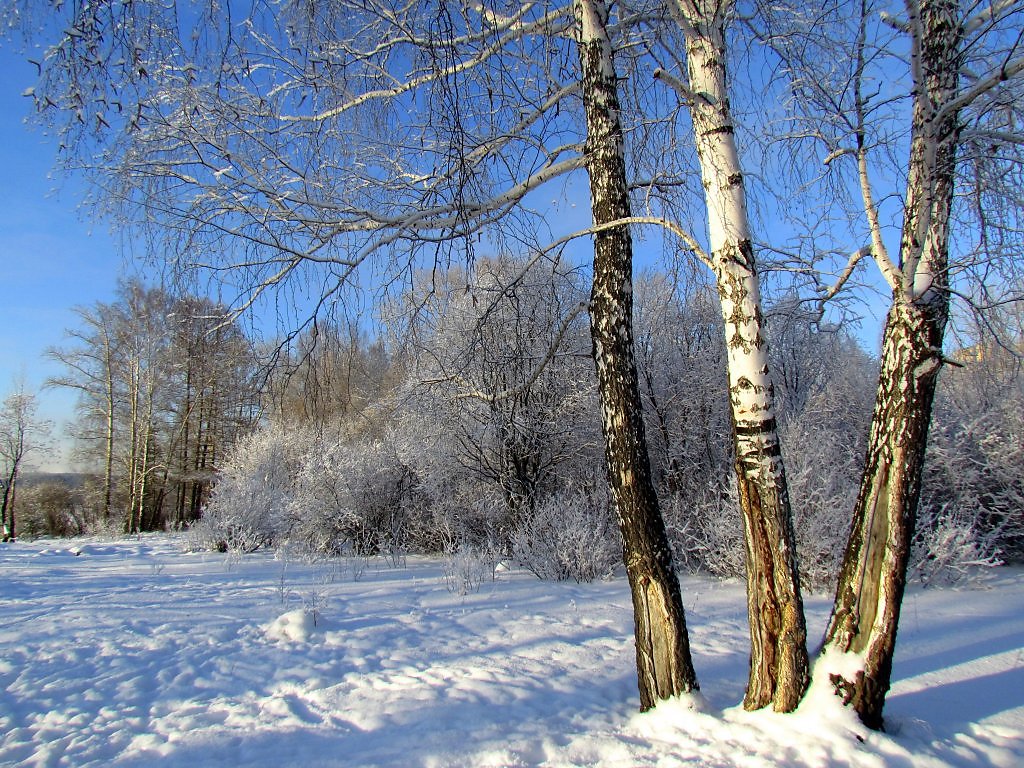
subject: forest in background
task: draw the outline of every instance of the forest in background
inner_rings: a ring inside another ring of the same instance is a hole
[[[569,265],[480,259],[472,273],[425,274],[419,291],[402,292],[390,302],[375,336],[355,322],[320,323],[283,346],[256,343],[217,306],[132,282],[122,284],[117,301],[82,309],[67,345],[51,352],[68,370],[51,384],[73,388],[80,394],[74,446],[86,480],[78,487],[38,479],[22,488],[16,502],[19,534],[27,537],[192,528],[195,547],[244,551],[288,545],[314,555],[383,555],[397,562],[407,552],[443,554],[493,563],[512,556],[540,578],[588,581],[614,572],[622,548],[607,490],[586,317],[569,313],[586,298],[585,274]],[[744,572],[743,550],[731,464],[721,321],[709,285],[685,288],[665,272],[649,272],[635,280],[637,358],[655,480],[678,565],[683,570],[736,578]],[[960,349],[941,379],[922,492],[922,515],[911,570],[925,582],[963,580],[982,566],[1024,562],[1024,423],[1024,385],[1016,355],[980,332],[978,343]],[[768,317],[784,453],[790,480],[803,583],[815,590],[830,589],[837,574],[862,461],[878,364],[845,329],[822,327],[815,317],[781,301]],[[838,390],[845,407],[831,405]]]

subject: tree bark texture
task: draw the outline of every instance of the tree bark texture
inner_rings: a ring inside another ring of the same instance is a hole
[[[806,632],[796,557],[795,536],[774,411],[774,388],[770,373],[758,277],[755,268],[742,173],[728,98],[725,57],[725,17],[728,3],[678,0],[674,10],[686,37],[691,113],[708,214],[711,255],[724,321],[736,470],[746,549],[748,609],[751,638],[750,672],[744,707],[753,710],[771,705],[776,711],[789,712],[799,704],[808,683]]]
[[[2,503],[2,538],[4,542],[16,540],[16,524],[15,513],[16,489],[19,472],[20,459],[16,459],[12,463],[6,479]]]
[[[679,584],[652,479],[641,408],[641,400],[634,356],[632,322],[632,241],[627,225],[604,230],[595,235],[594,274],[590,310],[593,350],[598,379],[609,481],[623,538],[624,556],[634,609],[637,671],[642,711],[649,709],[661,700],[697,689]],[[601,225],[630,216],[616,79],[606,29],[608,10],[601,0],[578,0],[574,5],[588,134],[586,149],[594,224]]]
[[[836,691],[870,728],[883,727],[882,709],[889,686],[901,604],[917,514],[922,469],[949,304],[948,281],[949,216],[953,197],[958,115],[942,108],[957,92],[962,31],[957,0],[927,0],[922,3],[915,49],[925,81],[919,82],[913,112],[910,169],[901,242],[902,285],[897,286],[885,326],[879,380],[865,465],[824,649],[860,655],[857,674],[828,672]]]

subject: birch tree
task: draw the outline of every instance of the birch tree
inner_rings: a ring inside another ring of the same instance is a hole
[[[943,339],[949,312],[949,242],[962,109],[998,83],[1024,70],[1024,49],[1017,49],[1019,37],[1000,69],[970,84],[961,82],[968,23],[957,0],[927,0],[908,6],[907,28],[910,36],[910,68],[913,87],[909,169],[898,261],[894,265],[873,224],[873,250],[893,291],[892,307],[886,319],[879,384],[864,472],[833,611],[826,635],[826,648],[859,655],[862,665],[855,671],[829,673],[836,690],[870,727],[881,727],[885,695],[888,690],[908,558],[915,525],[925,447],[938,371],[943,363]],[[865,208],[870,218],[875,215],[868,177],[862,172]]]
[[[3,474],[0,480],[3,485],[3,494],[0,508],[3,542],[12,541],[17,537],[16,506],[18,483],[26,458],[29,454],[42,448],[50,429],[50,423],[39,418],[37,414],[38,405],[36,396],[28,391],[24,382],[20,382],[12,393],[7,396],[0,408],[0,460]]]
[[[730,0],[669,0],[666,7],[682,33],[686,53],[678,74],[659,68],[653,74],[674,89],[689,112],[707,212],[707,250],[693,248],[715,275],[724,323],[736,473],[746,548],[748,609],[752,645],[749,680],[744,700],[745,709],[756,709],[771,705],[777,711],[791,711],[799,703],[808,681],[806,632],[796,559],[795,537],[775,414],[774,396],[761,296],[745,194],[744,179],[729,100],[726,29],[735,8]]]
[[[579,0],[574,6],[587,128],[587,160],[594,225],[602,229],[594,235],[594,272],[590,311],[609,479],[624,541],[624,554],[633,600],[637,661],[642,709],[653,707],[657,701],[697,689],[679,586],[651,474],[633,346],[632,313],[632,243],[629,229],[622,225],[605,227],[631,217],[615,69],[607,30],[608,12],[604,2]]]
[[[113,336],[113,320],[109,305],[99,303],[93,308],[77,308],[72,311],[78,316],[82,327],[65,331],[70,344],[63,349],[52,348],[47,351],[47,356],[64,366],[65,374],[49,378],[46,385],[70,388],[78,393],[78,405],[82,431],[76,436],[86,442],[97,442],[102,445],[102,469],[100,515],[104,524],[109,520],[114,502],[115,419],[119,401],[115,383],[115,346]]]
[[[103,525],[116,523],[132,531],[163,527],[168,509],[176,521],[184,521],[203,497],[219,452],[253,422],[256,406],[251,347],[236,324],[223,325],[225,312],[206,300],[173,297],[166,292],[129,281],[119,286],[117,300],[76,310],[81,324],[67,331],[67,344],[49,351],[49,356],[66,369],[47,383],[76,391],[78,416],[74,431],[81,459],[96,470],[100,494],[91,511]]]
[[[947,359],[943,350],[952,297],[963,293],[973,273],[982,277],[982,293],[1013,299],[999,284],[1007,261],[1006,245],[1020,239],[997,221],[1004,210],[962,204],[972,197],[991,200],[997,188],[976,188],[958,201],[957,188],[970,191],[969,176],[961,172],[960,152],[972,170],[996,164],[1012,175],[1020,170],[1020,138],[1014,105],[1024,61],[1021,8],[1010,2],[961,3],[956,0],[912,0],[901,7],[861,2],[822,14],[800,29],[801,10],[782,11],[774,42],[794,76],[800,136],[820,145],[828,175],[835,178],[844,173],[858,205],[866,244],[855,244],[849,266],[870,253],[891,295],[882,343],[881,366],[863,473],[824,649],[826,660],[815,673],[828,676],[838,693],[870,727],[881,727],[920,493],[922,468],[937,376]],[[955,240],[958,210],[973,217]],[[837,62],[833,55],[837,42],[853,55]],[[903,220],[898,232],[886,224],[886,218],[897,215]]]

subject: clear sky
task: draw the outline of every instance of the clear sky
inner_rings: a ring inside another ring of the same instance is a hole
[[[79,210],[82,194],[80,185],[52,173],[56,156],[54,143],[38,128],[25,124],[33,105],[22,93],[35,82],[35,68],[5,40],[0,43],[0,266],[0,399],[12,390],[14,379],[23,373],[30,389],[39,389],[47,377],[60,372],[60,367],[44,358],[46,348],[62,344],[64,329],[77,325],[71,308],[111,299],[122,264],[119,247],[107,223],[90,221],[87,212]],[[52,389],[40,393],[41,415],[54,421],[56,435],[73,411],[74,395],[70,392]],[[59,455],[33,457],[33,464],[58,469],[64,466]]]

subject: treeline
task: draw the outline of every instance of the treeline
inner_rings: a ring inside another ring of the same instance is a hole
[[[120,284],[114,301],[77,309],[78,326],[67,331],[67,343],[48,354],[63,365],[66,372],[48,384],[77,391],[77,417],[72,428],[75,461],[88,471],[85,484],[73,494],[60,484],[39,486],[36,515],[26,508],[21,524],[22,532],[66,533],[97,529],[130,532],[185,526],[199,518],[215,475],[215,469],[240,436],[253,430],[261,413],[259,368],[253,343],[222,307],[206,299],[175,296],[166,290],[131,281]]]
[[[80,324],[52,354],[67,370],[51,384],[75,389],[79,396],[73,439],[83,483],[27,483],[18,496],[21,535],[67,535],[104,530],[133,532],[192,526],[195,546],[248,550],[287,544],[317,553],[400,556],[409,551],[515,558],[543,578],[588,580],[614,570],[622,545],[606,485],[597,396],[586,313],[586,277],[561,262],[532,264],[501,259],[478,260],[472,272],[435,273],[388,303],[373,334],[355,322],[319,322],[289,344],[258,346],[216,303],[127,282],[113,301],[77,311]],[[716,298],[708,285],[683,287],[661,272],[640,276],[635,285],[636,352],[654,480],[680,568],[739,577],[745,567],[732,461],[723,336]],[[977,565],[1024,561],[1024,386],[1014,350],[982,341],[956,354],[960,364],[943,371],[923,482],[921,519],[912,566],[921,579],[960,578]],[[858,484],[878,365],[851,336],[781,301],[769,317],[779,419],[804,584],[823,588],[836,576]]]
[[[586,280],[563,264],[480,259],[472,272],[437,275],[388,304],[381,334],[371,342],[352,325],[320,326],[289,353],[290,375],[276,377],[260,427],[237,444],[220,466],[220,479],[192,538],[197,547],[248,550],[285,544],[319,554],[383,555],[396,560],[406,551],[460,553],[493,559],[511,557],[544,578],[587,580],[612,571],[621,559],[621,543],[607,489],[596,385],[585,311]],[[657,272],[636,280],[636,348],[655,483],[680,568],[741,577],[744,553],[731,451],[723,336],[716,298],[709,286],[682,287]],[[1019,453],[1024,389],[1010,350],[983,344],[963,366],[944,372],[922,496],[922,517],[911,567],[923,579],[960,578],[974,566],[1023,558],[1024,460]],[[849,510],[856,497],[877,376],[877,364],[846,331],[818,327],[817,318],[781,301],[769,317],[779,422],[794,511],[802,581],[822,588],[835,578],[849,527]]]

